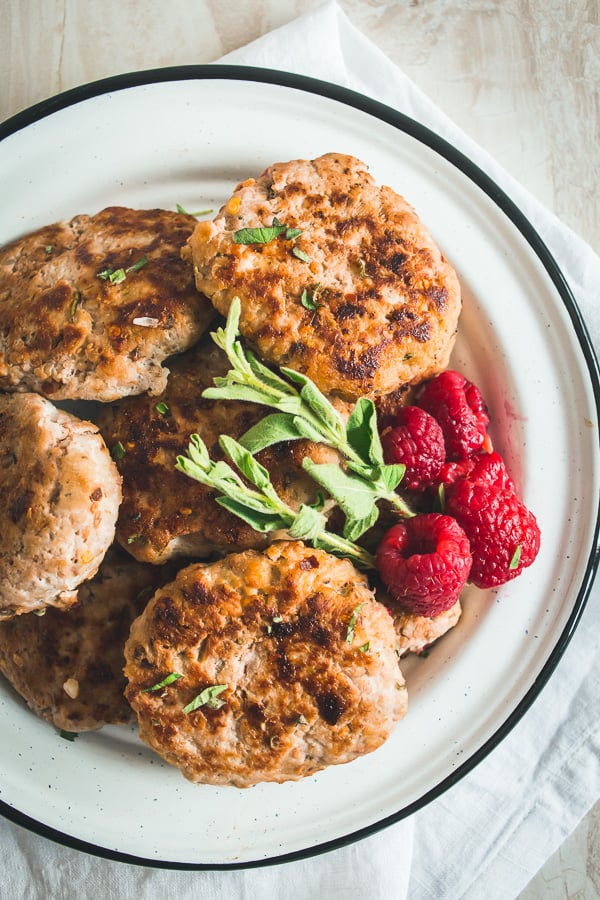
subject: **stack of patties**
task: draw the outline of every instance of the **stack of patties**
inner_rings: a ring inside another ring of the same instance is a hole
[[[26,493],[24,484],[47,477],[39,452],[4,511],[17,528],[0,563],[0,601],[5,617],[44,607],[74,605],[72,611],[12,619],[0,633],[0,667],[37,713],[72,732],[127,719],[132,706],[138,716],[141,738],[192,780],[243,787],[261,781],[295,780],[331,764],[347,762],[380,746],[406,712],[406,690],[397,658],[440,636],[460,616],[460,606],[442,623],[391,615],[353,564],[278,534],[261,534],[217,503],[216,494],[174,468],[192,433],[199,433],[213,459],[222,458],[219,435],[239,438],[267,413],[264,407],[239,401],[207,400],[202,392],[229,369],[227,359],[203,333],[216,314],[226,315],[234,297],[241,299],[240,335],[265,363],[295,369],[309,376],[340,409],[367,395],[383,410],[402,399],[413,385],[447,367],[461,306],[457,277],[409,205],[389,188],[378,186],[359,160],[336,153],[314,159],[277,164],[239,185],[212,223],[164,212],[111,209],[42,230],[0,251],[0,389],[29,393],[8,399],[13,432],[26,431],[24,401],[51,406],[46,397],[103,401],[94,426],[86,423],[104,463],[78,463],[82,486],[65,498],[60,476],[54,475],[42,502]],[[279,493],[292,508],[317,501],[317,489],[302,467],[302,461],[336,462],[335,452],[304,439],[272,446],[257,455]],[[45,564],[61,572],[41,590],[37,570],[40,555],[29,524],[44,506],[55,511],[50,538],[42,548]],[[7,486],[24,465],[25,452],[4,456]],[[20,600],[14,603],[10,569],[23,556]],[[66,578],[61,544],[69,534],[70,568]],[[47,675],[47,690],[32,673],[33,659]],[[118,544],[92,582],[115,533]],[[111,508],[99,512],[98,503],[109,495]],[[90,471],[98,472],[98,486],[85,480]]]
[[[195,343],[214,317],[214,309],[196,290],[188,267],[180,260],[180,249],[196,223],[193,217],[161,210],[137,210],[116,207],[47,226],[0,249],[0,491],[0,618],[5,620],[0,633],[0,667],[35,711],[67,730],[82,730],[126,718],[123,708],[122,648],[132,619],[137,586],[159,585],[165,577],[149,567],[147,575],[130,559],[102,563],[113,542],[121,498],[121,478],[96,425],[54,405],[53,400],[105,401],[130,394],[163,389],[168,373],[161,361]]]

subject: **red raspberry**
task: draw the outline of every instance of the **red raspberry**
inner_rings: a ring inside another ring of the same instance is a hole
[[[402,489],[420,491],[433,484],[445,460],[446,452],[442,430],[436,420],[426,411],[415,406],[400,407],[396,414],[393,426],[382,434],[381,438],[385,462],[390,464],[395,463],[405,464],[406,469],[401,485]]]
[[[449,485],[464,479],[488,483],[500,488],[515,492],[515,485],[510,477],[500,454],[495,452],[476,454],[469,459],[456,462],[448,462],[443,465],[436,480],[437,484]]]
[[[520,500],[511,489],[489,482],[467,478],[447,486],[445,493],[445,513],[454,517],[464,530],[469,540],[473,559],[470,581],[480,588],[496,587],[513,579],[534,561],[540,547],[540,531],[535,517]]]
[[[460,374],[452,370],[446,370],[425,384],[416,402],[436,419],[442,428],[449,460],[460,460],[468,458],[483,448],[486,440],[489,418],[479,389]]]
[[[384,537],[376,553],[377,568],[393,599],[411,614],[430,617],[437,616],[454,605],[469,575],[472,562],[468,538],[455,520],[446,515],[432,513],[409,518],[393,526]]]

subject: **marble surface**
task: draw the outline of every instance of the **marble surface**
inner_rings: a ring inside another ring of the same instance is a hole
[[[600,0],[387,0],[339,0],[348,17],[422,88],[450,117],[487,150],[531,192],[585,240],[600,252],[600,211],[596,191],[600,160]],[[97,4],[87,0],[4,0],[0,4],[0,120],[58,92],[101,77],[160,66],[209,62],[320,4],[321,0],[169,0],[168,5],[158,0],[106,0]],[[600,807],[598,803],[520,896],[524,900],[569,898],[575,900],[600,897]]]

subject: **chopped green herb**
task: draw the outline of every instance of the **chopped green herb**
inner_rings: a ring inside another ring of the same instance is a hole
[[[34,615],[38,616],[39,617],[43,617],[46,613],[47,607],[42,607],[44,608],[33,610]]]
[[[64,730],[60,730],[59,733],[60,737],[73,743],[78,737],[78,733]]]
[[[368,640],[367,642],[359,647],[359,651],[364,653],[369,651],[370,649],[370,643]]]
[[[108,281],[112,284],[118,284],[125,280],[126,276],[124,268],[119,268],[115,270],[108,268],[98,273],[97,277],[104,281]]]
[[[213,213],[215,211],[211,208],[201,210],[193,212],[188,212],[184,207],[179,204],[176,204],[176,209],[179,213],[196,217]]]
[[[251,491],[228,464],[213,462],[203,441],[194,434],[186,456],[177,457],[177,469],[224,494],[216,501],[262,533],[285,528],[293,539],[308,541],[334,554],[348,556],[360,565],[369,568],[373,565],[373,557],[354,542],[373,525],[379,515],[378,500],[385,500],[403,516],[414,515],[396,489],[404,474],[404,465],[385,464],[378,430],[375,406],[370,399],[362,398],[357,402],[347,423],[312,381],[300,372],[281,367],[281,376],[264,365],[237,340],[240,306],[239,298],[233,298],[226,325],[212,335],[215,342],[227,355],[232,367],[226,376],[215,379],[215,386],[202,392],[204,398],[254,402],[278,410],[257,423],[237,442],[223,435],[221,445],[235,465],[260,491]],[[326,518],[320,510],[306,505],[295,511],[283,502],[272,486],[268,472],[255,461],[253,454],[282,441],[306,439],[330,446],[341,454],[345,468],[337,463],[316,464],[306,457],[302,466],[313,479],[340,506],[346,517],[342,539],[326,530]]]
[[[120,460],[125,456],[126,452],[122,442],[118,441],[111,449],[111,456],[116,460]]]
[[[359,257],[358,262],[359,272],[360,276],[364,278],[367,274],[366,269],[366,264],[364,259]]]
[[[129,545],[134,543],[139,540],[139,539],[141,535],[139,534],[134,534],[136,535],[129,536],[127,539],[127,544]]]
[[[518,544],[516,548],[510,563],[509,566],[509,570],[513,570],[518,567],[522,551],[522,545]]]
[[[139,271],[141,268],[147,264],[148,260],[147,256],[144,254],[137,262],[130,266],[126,269],[126,273]]]
[[[302,250],[296,246],[292,247],[292,253],[295,257],[308,264],[311,262],[311,258]]]
[[[364,603],[359,603],[353,611],[347,629],[346,638],[346,642],[349,643],[353,641],[356,625],[358,621],[359,612],[364,605]]]
[[[163,688],[168,686],[173,683],[179,679],[185,677],[180,673],[172,672],[159,682],[150,687],[143,689],[142,693],[143,692],[155,692]]]
[[[161,401],[156,404],[155,409],[160,414],[164,416],[169,413],[169,407],[167,403]]]
[[[303,307],[311,311],[319,308],[322,304],[317,302],[318,290],[320,286],[319,281],[311,286],[310,293],[309,293],[308,289],[304,289],[301,296],[301,302]]]
[[[267,244],[281,235],[287,240],[291,240],[297,237],[302,233],[301,229],[289,227],[282,223],[275,217],[271,226],[261,226],[253,228],[245,227],[233,233],[233,242],[240,244]]]
[[[82,295],[80,290],[76,290],[70,305],[69,316],[70,321],[74,321],[78,308],[82,301]]]
[[[49,255],[53,252],[53,246],[51,245],[47,245],[45,248],[45,252],[48,256]]]
[[[98,273],[97,272],[97,277],[114,285],[122,283],[126,278],[128,273],[138,271],[147,264],[148,260],[146,255],[144,254],[137,262],[126,268],[121,267],[116,269],[108,268]]]
[[[279,616],[274,616],[272,620],[275,623],[281,623],[283,620],[282,616],[281,616],[277,615]]]
[[[183,709],[183,713],[189,713],[203,706],[206,706],[212,709],[219,709],[226,701],[219,699],[219,694],[226,690],[229,685],[223,684],[218,684],[207,687],[202,691],[188,704]]]

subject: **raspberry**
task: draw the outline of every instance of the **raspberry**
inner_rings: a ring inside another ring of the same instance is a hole
[[[513,579],[534,561],[540,547],[540,531],[535,517],[511,489],[494,483],[466,478],[447,486],[445,493],[445,513],[454,517],[464,530],[470,543],[473,560],[469,581],[481,588],[496,587]]]
[[[448,460],[459,460],[466,459],[482,449],[486,441],[489,418],[479,389],[456,371],[446,370],[425,384],[416,402],[436,419],[441,426],[445,441]]]
[[[448,485],[452,484],[459,480],[467,479],[491,484],[499,488],[515,491],[514,483],[510,477],[500,454],[495,452],[476,454],[468,459],[457,462],[446,462],[441,468],[436,479],[436,483]]]
[[[437,616],[454,605],[469,575],[472,561],[468,539],[459,524],[449,516],[432,513],[413,517],[395,525],[387,532],[378,548],[376,555],[377,568],[393,599],[410,614],[430,617]]]
[[[390,464],[395,463],[405,464],[406,469],[401,485],[403,489],[421,491],[433,484],[445,460],[446,453],[443,434],[438,422],[427,412],[415,406],[400,407],[395,416],[394,425],[383,433],[381,438],[385,462]]]

